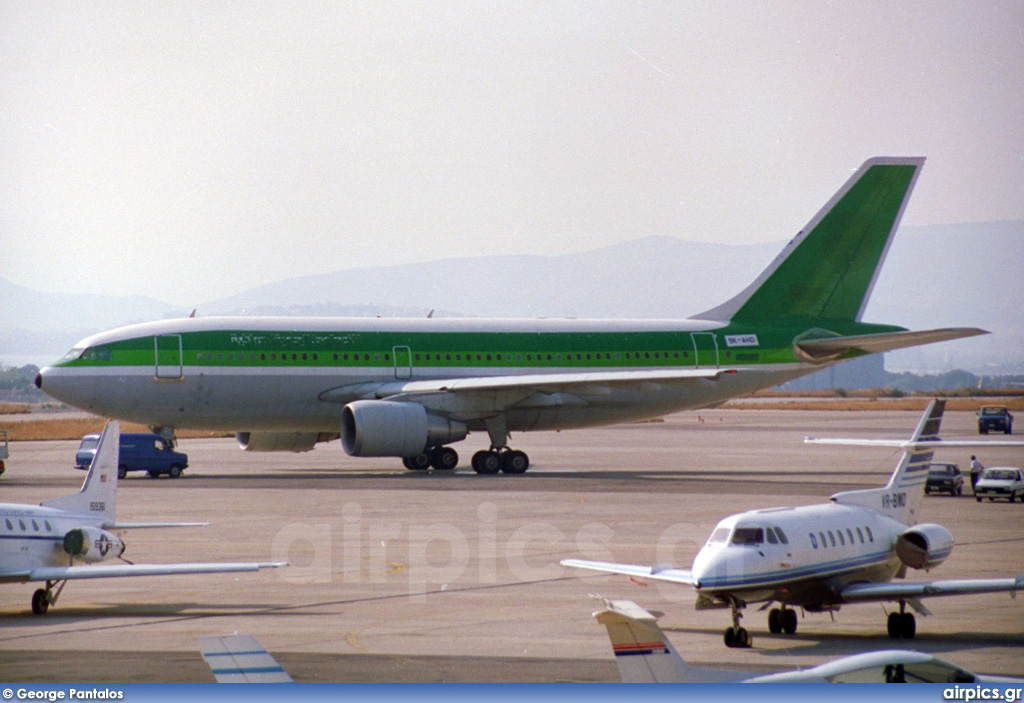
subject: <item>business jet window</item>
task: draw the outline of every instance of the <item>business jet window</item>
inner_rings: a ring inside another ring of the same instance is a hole
[[[857,527],[856,530],[859,540],[859,541],[862,545],[864,542],[864,538],[863,533],[860,527]]]
[[[780,527],[776,526],[774,529],[777,534],[779,539],[782,544],[788,544],[788,540],[786,536]]]
[[[778,539],[775,533],[773,528],[769,527],[766,530],[767,539],[769,544],[778,544]]]
[[[810,543],[811,541],[812,546],[814,549],[818,549],[818,542],[813,533],[809,533]]]
[[[873,542],[873,536],[871,531],[869,527],[865,526],[865,530],[868,537],[869,542]]]
[[[734,532],[731,540],[733,544],[750,545],[760,544],[764,542],[764,530],[761,528],[747,528],[737,527]]]

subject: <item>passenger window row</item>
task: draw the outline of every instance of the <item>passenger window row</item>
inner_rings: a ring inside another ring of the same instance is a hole
[[[848,542],[850,545],[863,544],[866,542],[873,543],[873,534],[868,526],[864,526],[862,531],[861,527],[852,528],[845,528],[845,537],[843,529],[829,530],[818,531],[816,535],[814,532],[809,533],[810,543],[814,549],[822,548],[827,548],[841,546],[845,546]],[[856,540],[854,534],[854,529],[856,533]],[[864,539],[866,534],[867,540]]]
[[[524,353],[485,353],[417,352],[411,355],[414,363],[446,362],[467,363],[479,362],[514,363],[550,362],[557,363],[615,361],[670,361],[690,358],[689,351],[646,351],[642,352],[622,352]],[[258,361],[298,362],[320,362],[320,354],[315,352],[196,352],[197,362],[213,363]],[[334,352],[329,357],[325,354],[323,359],[338,362],[379,362],[391,363],[392,353],[370,353],[362,352],[342,353]]]
[[[21,532],[28,532],[29,529],[24,519],[18,518],[16,521]],[[11,518],[5,518],[6,529],[11,532],[15,532],[15,524]],[[40,532],[40,526],[36,519],[29,519],[30,524],[33,532]],[[43,520],[42,523],[44,526],[46,531],[52,531],[52,528],[48,520]]]

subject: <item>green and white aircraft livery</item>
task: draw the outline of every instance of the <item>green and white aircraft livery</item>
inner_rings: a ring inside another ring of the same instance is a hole
[[[352,456],[400,457],[409,470],[452,470],[460,460],[451,445],[473,432],[487,432],[491,448],[475,453],[471,463],[477,473],[524,473],[530,465],[527,455],[508,446],[511,433],[597,426],[707,407],[811,373],[825,366],[868,354],[985,333],[975,327],[914,331],[860,320],[924,158],[875,158],[867,161],[750,286],[724,304],[685,320],[523,320],[236,317],[178,319],[132,325],[88,337],[37,376],[36,385],[54,398],[95,414],[146,424],[169,436],[177,428],[234,431],[242,447],[251,451],[305,451],[339,437],[346,452]]]

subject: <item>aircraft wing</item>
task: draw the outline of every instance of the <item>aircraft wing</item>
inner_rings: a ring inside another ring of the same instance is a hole
[[[1013,597],[1018,589],[1024,589],[1024,572],[1013,578],[989,579],[966,579],[912,582],[863,583],[847,585],[838,592],[843,602],[849,603],[883,601],[998,592],[1009,591]]]
[[[244,634],[210,636],[200,637],[200,648],[204,660],[210,668],[218,683],[292,683],[293,679],[253,636]]]
[[[646,566],[574,559],[567,559],[559,562],[564,566],[624,575],[643,579],[658,580],[692,586],[694,585],[691,570],[654,566]]]
[[[255,571],[264,568],[274,568],[285,566],[287,562],[240,562],[236,563],[192,563],[141,565],[126,564],[108,565],[56,567],[43,567],[11,573],[0,574],[0,582],[58,581],[76,579],[110,578],[140,576],[160,576],[180,574],[188,574]]]
[[[439,409],[451,410],[445,399],[453,396],[468,399],[486,396],[486,411],[499,411],[514,406],[576,404],[586,405],[588,396],[606,396],[614,390],[637,391],[654,391],[667,387],[683,385],[698,386],[714,382],[723,376],[742,372],[734,368],[702,368],[698,369],[680,369],[536,374],[476,377],[352,384],[324,391],[319,397],[323,401],[347,403],[355,399],[384,399],[419,402],[428,406],[440,405]],[[479,411],[477,400],[471,400],[472,406]]]
[[[827,357],[855,349],[868,353],[874,353],[986,334],[990,332],[977,328],[940,328],[940,329],[846,336],[801,339],[795,344],[799,349],[813,357]]]

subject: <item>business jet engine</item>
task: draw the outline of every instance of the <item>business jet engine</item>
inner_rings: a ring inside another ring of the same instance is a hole
[[[125,551],[125,545],[121,539],[115,535],[99,528],[90,526],[70,529],[65,535],[63,541],[63,547],[66,553],[87,562],[99,562],[111,558],[119,557]]]
[[[897,540],[895,547],[896,554],[903,563],[910,568],[927,570],[939,565],[948,557],[954,547],[954,539],[951,533],[945,528],[936,524],[919,524],[902,533]]]
[[[411,457],[421,454],[428,448],[463,440],[469,431],[464,423],[429,414],[424,407],[416,403],[370,400],[352,401],[343,408],[341,424],[341,438],[344,449],[350,456],[373,457],[387,456],[398,457]]]
[[[243,450],[257,452],[281,452],[288,451],[298,453],[312,450],[317,443],[329,441],[337,438],[337,434],[329,433],[305,432],[238,432],[235,439]]]

